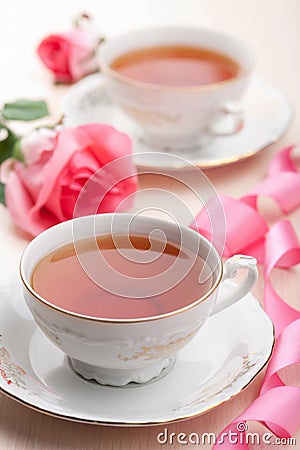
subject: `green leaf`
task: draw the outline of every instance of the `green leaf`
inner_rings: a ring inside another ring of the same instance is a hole
[[[0,204],[4,204],[2,205],[6,206],[5,197],[5,185],[2,183],[0,183]]]
[[[2,111],[2,115],[5,119],[10,120],[16,120],[29,121],[38,119],[49,115],[48,107],[44,100],[29,100],[21,99],[14,102],[5,104]]]
[[[15,159],[20,161],[23,162],[25,161],[24,158],[21,148],[21,139],[16,139],[14,145],[13,144],[12,154],[11,156]]]
[[[10,157],[11,157],[13,149],[16,139],[17,139],[15,134],[8,128],[0,124],[0,134],[2,133],[6,133],[6,137],[1,140],[0,139],[0,164],[6,159]],[[1,135],[0,138],[1,139]]]

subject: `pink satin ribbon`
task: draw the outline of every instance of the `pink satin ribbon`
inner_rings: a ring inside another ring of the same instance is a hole
[[[292,437],[300,426],[300,387],[286,385],[281,379],[278,372],[283,368],[300,363],[300,312],[288,305],[276,292],[270,280],[272,270],[276,267],[286,269],[300,263],[300,248],[297,236],[291,223],[287,220],[283,219],[269,228],[266,222],[258,211],[258,203],[259,197],[266,196],[276,202],[283,215],[291,212],[300,206],[300,174],[291,159],[292,145],[275,155],[270,165],[267,177],[246,195],[239,199],[235,199],[222,195],[221,200],[223,206],[226,222],[226,239],[223,255],[229,257],[237,253],[249,254],[257,258],[258,262],[264,265],[264,307],[274,324],[276,337],[276,341],[271,359],[267,368],[259,396],[229,425],[219,434],[220,441],[224,433],[237,432],[245,435],[245,431],[239,430],[237,424],[251,420],[262,421],[277,437],[286,438]],[[195,222],[191,226],[210,239],[212,235],[211,224],[204,208],[198,215]],[[229,438],[214,445],[213,449],[232,450],[245,450],[249,448],[242,436],[238,444],[230,442]]]

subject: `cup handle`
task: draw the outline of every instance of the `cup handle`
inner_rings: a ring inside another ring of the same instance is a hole
[[[228,136],[233,135],[241,131],[244,126],[244,114],[240,107],[237,103],[231,102],[225,102],[219,108],[214,122],[209,129],[209,134],[216,136]],[[223,118],[229,116],[233,118],[233,124],[231,128],[227,130],[222,128],[219,123]]]
[[[227,261],[224,265],[224,271],[222,279],[222,282],[228,279],[236,277],[237,270],[244,268],[248,271],[246,278],[237,286],[216,303],[211,315],[219,312],[232,305],[244,297],[251,289],[258,277],[257,262],[255,258],[250,256],[242,255],[235,255],[227,260]]]

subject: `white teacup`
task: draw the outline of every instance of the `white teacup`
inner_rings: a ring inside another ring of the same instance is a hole
[[[30,242],[21,258],[20,271],[26,303],[31,311],[36,322],[45,335],[69,357],[74,370],[87,379],[94,379],[103,384],[121,386],[131,382],[144,383],[157,376],[174,360],[175,356],[196,334],[211,314],[218,312],[240,300],[251,288],[257,277],[256,260],[248,256],[237,255],[228,260],[223,267],[219,255],[210,242],[192,229],[159,219],[128,214],[102,214],[74,219],[55,226],[42,233]],[[167,240],[178,243],[184,248],[188,248],[196,252],[207,262],[212,274],[212,287],[200,298],[182,308],[163,314],[150,317],[126,319],[111,319],[90,317],[67,311],[46,301],[32,288],[31,279],[34,268],[41,259],[54,250],[68,243],[85,238],[110,234],[126,234],[129,226],[131,234],[148,236],[154,230],[162,230]],[[216,302],[218,290],[221,282],[234,276],[239,268],[245,268],[248,272],[246,278],[225,297]]]
[[[100,66],[103,72],[107,88],[112,98],[131,119],[139,126],[142,138],[147,143],[161,148],[176,149],[186,149],[199,146],[209,140],[211,136],[233,134],[239,131],[243,126],[243,113],[235,102],[239,100],[246,89],[249,82],[254,63],[254,57],[252,51],[237,39],[222,33],[206,29],[176,26],[161,26],[136,31],[132,31],[105,42],[100,48]],[[201,47],[216,51],[229,57],[239,64],[240,69],[237,75],[224,81],[216,83],[196,86],[178,87],[156,85],[137,81],[127,77],[112,69],[111,64],[119,57],[129,52],[149,47],[161,46],[174,45]],[[231,116],[230,126],[220,127],[220,119],[226,116]]]

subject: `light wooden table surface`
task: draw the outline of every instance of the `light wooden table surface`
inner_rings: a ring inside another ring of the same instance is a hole
[[[54,116],[58,115],[60,100],[67,88],[51,86],[50,76],[41,66],[35,55],[35,48],[42,37],[51,32],[66,30],[72,18],[80,11],[88,11],[94,16],[97,25],[107,37],[127,29],[155,23],[183,23],[206,26],[230,32],[248,42],[258,54],[256,74],[280,88],[288,95],[294,106],[295,118],[286,136],[278,143],[258,157],[233,166],[206,171],[208,177],[220,192],[238,197],[263,178],[273,153],[283,146],[300,140],[300,0],[182,0],[105,0],[101,2],[90,0],[52,0],[48,2],[37,1],[3,0],[0,7],[0,54],[1,60],[0,83],[0,102],[21,97],[41,97],[48,100]],[[165,427],[135,428],[114,428],[73,423],[49,417],[33,411],[0,394],[0,450],[39,450],[44,449],[85,450],[151,450],[162,448],[181,449],[182,444],[162,445],[157,444],[156,435]],[[262,373],[244,392],[228,403],[201,417],[168,426],[169,432],[201,433],[208,432],[218,432],[244,409],[258,394],[262,380]],[[0,282],[16,272],[19,258],[28,241],[25,236],[14,227],[7,211],[0,205]],[[300,309],[299,290],[300,270],[296,268],[291,271],[275,271],[274,284],[289,303]],[[195,213],[198,206],[193,203],[193,199],[177,184],[170,188],[188,203]],[[141,188],[159,186],[163,182],[157,177],[140,177]],[[294,383],[300,383],[300,369],[283,375]],[[262,299],[262,281],[261,276],[253,292]],[[300,213],[296,212],[290,218],[300,231]],[[250,430],[263,432],[263,426],[253,423]],[[300,429],[297,437],[300,448]],[[193,444],[184,448],[196,448]]]

